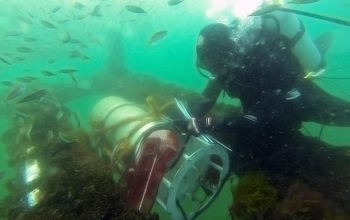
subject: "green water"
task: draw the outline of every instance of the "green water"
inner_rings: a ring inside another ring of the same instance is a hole
[[[94,105],[110,88],[94,84],[94,79],[106,77],[107,73],[119,67],[135,74],[141,73],[153,76],[164,83],[173,83],[200,93],[207,81],[195,70],[195,45],[200,28],[210,23],[234,19],[227,9],[221,13],[216,13],[212,18],[205,15],[214,2],[226,2],[211,0],[187,0],[175,6],[166,5],[166,0],[47,0],[0,0],[0,53],[11,65],[0,60],[0,82],[9,81],[15,84],[19,84],[16,78],[23,76],[33,76],[39,79],[27,84],[27,89],[46,88],[64,93],[62,96],[66,98],[66,106],[77,113],[81,119],[82,127],[89,131],[90,127],[89,116]],[[298,16],[304,24],[309,34],[313,38],[329,30],[334,36],[333,43],[326,57],[329,70],[342,68],[325,74],[336,77],[350,77],[350,41],[350,27],[306,17]],[[350,20],[350,4],[344,0],[322,0],[314,4],[298,5],[293,8],[338,18]],[[197,219],[225,219],[229,217],[228,208],[232,199],[228,182],[213,205]],[[322,133],[321,139],[335,145],[350,144],[350,128],[325,127]],[[4,178],[0,182],[0,199],[8,195],[4,183],[14,175],[14,171],[7,166],[8,155],[0,142],[0,171],[6,171]],[[6,130],[9,122],[5,115],[7,107],[14,103],[0,102],[0,133]],[[68,75],[44,76],[40,71],[48,70],[54,73],[65,68],[72,68],[78,70],[74,75],[76,82]],[[349,101],[350,96],[320,81],[314,81],[331,94]],[[152,44],[147,43],[152,35],[161,30],[167,30],[167,35]],[[331,81],[344,91],[350,94],[349,80]],[[313,136],[318,136],[321,126],[309,122],[305,126]],[[148,12],[141,14],[126,11],[124,5],[136,5]],[[0,84],[0,99],[4,100],[12,88]],[[168,219],[167,215],[156,205],[155,210],[159,212],[162,219]],[[221,101],[238,105],[237,101],[225,97]],[[91,14],[99,3],[101,7],[96,17]],[[80,57],[70,58],[71,51],[78,51]],[[46,27],[41,21],[51,22],[56,28]],[[70,35],[70,42],[62,43],[66,33]],[[30,48],[33,52],[20,52],[20,47]],[[84,7],[79,9],[73,5],[79,1]]]

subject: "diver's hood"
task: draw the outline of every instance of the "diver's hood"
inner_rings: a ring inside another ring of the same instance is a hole
[[[262,17],[250,17],[244,20],[236,20],[229,26],[222,24],[212,24],[207,26],[202,29],[198,38],[196,47],[197,55],[197,65],[213,73],[220,71],[223,65],[225,65],[231,68],[235,68],[241,65],[243,57],[252,50],[259,40],[260,34],[262,27]]]

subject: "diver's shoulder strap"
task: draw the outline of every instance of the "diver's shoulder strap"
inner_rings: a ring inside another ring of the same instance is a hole
[[[268,14],[263,16],[265,25],[265,28],[270,31],[274,32],[277,34],[282,35],[281,32],[281,25],[278,18],[275,16],[271,14]],[[303,36],[305,33],[305,27],[302,22],[298,19],[300,24],[300,27],[296,34],[291,38],[286,37],[285,39],[287,42],[288,46],[290,49],[294,47]]]
[[[302,38],[305,33],[305,27],[301,21],[299,19],[300,24],[300,28],[298,32],[296,33],[292,39],[289,39],[291,48],[293,48],[294,47],[296,43],[298,43],[301,38]]]

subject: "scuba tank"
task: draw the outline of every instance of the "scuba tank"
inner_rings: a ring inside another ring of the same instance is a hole
[[[296,56],[303,67],[305,71],[319,71],[322,67],[323,62],[322,55],[315,44],[307,34],[305,34],[305,29],[301,21],[292,13],[285,12],[281,11],[275,11],[271,13],[270,12],[269,17],[276,22],[266,22],[266,27],[270,29],[274,28],[278,28],[280,34],[285,36],[291,40],[292,49],[292,53]]]

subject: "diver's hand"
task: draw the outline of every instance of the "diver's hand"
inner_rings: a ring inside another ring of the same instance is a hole
[[[191,132],[194,136],[198,136],[200,134],[199,125],[197,125],[198,121],[198,120],[195,119],[197,118],[193,118],[189,119],[187,126],[187,130]]]
[[[213,119],[210,117],[206,117],[202,118],[193,118],[189,119],[187,130],[191,131],[192,135],[197,136],[198,136],[202,133],[205,133],[211,129],[213,123]]]
[[[188,134],[190,134],[194,136],[198,136],[202,133],[210,129],[210,128],[212,124],[212,119],[211,117],[208,117],[204,118],[194,118],[182,120],[176,120],[172,122],[174,122],[174,126],[179,130]]]

